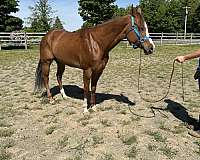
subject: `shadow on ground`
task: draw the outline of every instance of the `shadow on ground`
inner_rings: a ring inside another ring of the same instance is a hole
[[[132,106],[136,104],[135,103],[129,100],[128,97],[127,97],[122,94],[118,95],[103,93],[96,93],[96,103],[99,104],[106,100],[110,100],[113,99],[119,102],[127,104]],[[64,85],[63,87],[67,96],[72,98],[79,99],[83,99],[83,89],[75,85]],[[52,96],[54,96],[61,93],[60,92],[60,91],[58,86],[56,86],[51,89]]]
[[[181,104],[176,102],[169,99],[166,99],[165,102],[166,103],[168,104],[166,110],[170,111],[175,117],[188,125],[194,126],[192,128],[194,127],[194,130],[198,130],[198,124],[199,126],[198,120],[193,118],[194,117],[190,117],[188,113],[186,108],[182,105]]]

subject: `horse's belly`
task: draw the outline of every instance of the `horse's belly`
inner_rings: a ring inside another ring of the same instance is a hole
[[[80,68],[81,66],[78,59],[73,57],[71,57],[67,56],[69,57],[59,56],[55,58],[57,59],[57,60],[62,63],[68,66],[73,67]]]

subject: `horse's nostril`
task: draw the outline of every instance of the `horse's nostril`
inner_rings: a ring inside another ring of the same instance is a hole
[[[154,48],[152,46],[149,51],[151,52],[149,53],[153,53]]]

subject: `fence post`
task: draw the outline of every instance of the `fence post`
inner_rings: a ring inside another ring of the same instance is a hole
[[[27,36],[26,32],[24,32],[24,36],[25,44],[25,48],[27,51]]]
[[[190,42],[191,45],[192,43],[193,33],[191,33]]]
[[[176,34],[176,44],[178,44],[178,31]]]
[[[163,39],[163,31],[161,34],[161,42],[160,43],[162,47]]]

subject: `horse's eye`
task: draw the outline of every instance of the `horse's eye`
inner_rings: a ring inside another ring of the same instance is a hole
[[[141,31],[144,31],[144,27],[141,27]]]

